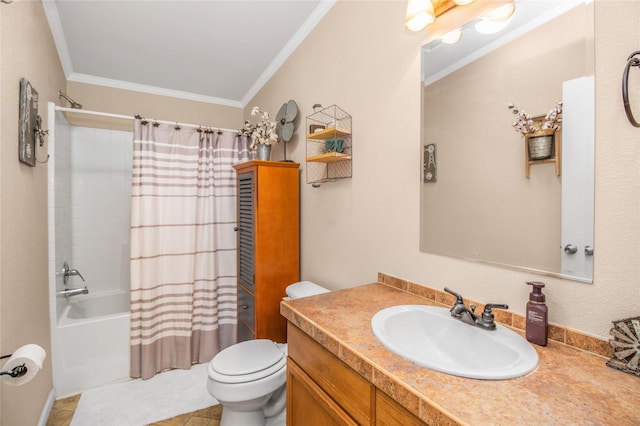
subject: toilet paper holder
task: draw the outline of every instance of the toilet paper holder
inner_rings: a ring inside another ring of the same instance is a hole
[[[14,368],[9,371],[0,371],[0,376],[3,375],[8,375],[14,378],[18,378],[24,376],[28,371],[28,367],[27,369],[26,364],[22,364],[22,365],[15,366]],[[0,359],[10,358],[14,354],[9,354],[9,355],[0,356]]]
[[[0,357],[0,359],[5,358],[9,358],[1,368],[0,375],[2,383],[12,386],[21,386],[31,381],[39,372],[43,366],[43,362],[46,357],[46,352],[43,348],[36,344],[31,343],[22,346],[17,349],[10,355]]]
[[[28,371],[28,369],[25,364],[22,364],[22,365],[14,367],[12,370],[8,371],[0,371],[0,376],[3,375],[8,375],[14,378],[18,378],[24,376]]]

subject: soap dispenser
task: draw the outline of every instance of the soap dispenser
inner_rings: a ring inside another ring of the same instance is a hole
[[[532,285],[533,289],[529,296],[529,301],[526,307],[526,337],[528,341],[543,346],[547,346],[548,330],[548,308],[545,303],[545,296],[541,290],[545,285],[543,282],[527,282],[528,285]]]

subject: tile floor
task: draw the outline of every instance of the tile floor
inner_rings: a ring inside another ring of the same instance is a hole
[[[149,426],[219,426],[222,412],[222,405],[216,405],[210,407],[181,415],[173,418],[150,424]],[[55,401],[54,405],[47,421],[47,426],[69,426],[75,410],[80,399],[80,395],[79,395]]]

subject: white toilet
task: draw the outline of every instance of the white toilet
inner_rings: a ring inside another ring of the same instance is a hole
[[[285,389],[287,345],[263,339],[258,339],[243,342],[230,346],[217,354],[208,365],[207,391],[224,406],[220,426],[255,426],[283,424],[286,401]],[[286,291],[289,298],[294,299],[328,292],[329,290],[308,281],[303,281],[288,286]]]

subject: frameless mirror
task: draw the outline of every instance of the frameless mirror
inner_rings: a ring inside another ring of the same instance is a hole
[[[452,46],[435,39],[422,47],[422,119],[423,181],[421,188],[421,251],[485,262],[592,283],[594,248],[593,244],[594,176],[594,9],[592,1],[540,0],[516,0],[516,10],[507,27],[492,36],[475,32],[474,22],[464,25],[460,41]],[[512,103],[533,116],[544,116],[560,99],[563,103],[562,120],[549,158],[532,161],[524,137],[511,126],[516,118],[507,106]]]

